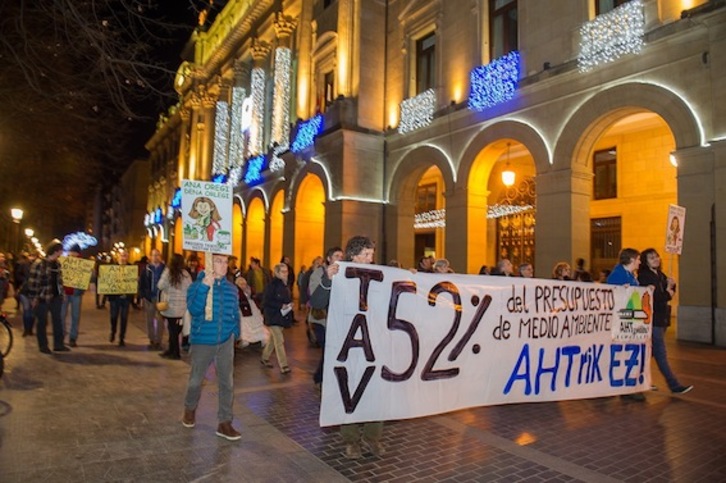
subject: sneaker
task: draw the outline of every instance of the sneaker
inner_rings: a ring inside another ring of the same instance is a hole
[[[281,368],[280,372],[282,373],[280,374],[287,374],[291,372],[291,369],[289,367],[285,366],[286,367]]]
[[[378,440],[374,441],[375,440],[370,440],[364,437],[362,441],[369,451],[375,456],[380,457],[385,453],[385,449],[382,443]]]
[[[260,359],[260,363],[266,368],[272,368],[274,367],[272,363],[268,361],[262,360],[264,359]]]
[[[224,438],[230,441],[235,441],[241,439],[241,433],[235,430],[230,421],[219,423],[216,433],[217,436]]]
[[[346,459],[354,460],[362,458],[362,453],[360,445],[357,441],[356,443],[347,443],[345,450],[344,455]]]
[[[65,346],[61,346],[61,347],[52,349],[56,352],[67,352],[71,349]]]
[[[39,349],[41,353],[48,354],[52,354],[52,352],[48,347],[44,347]]]
[[[74,347],[73,348],[77,347],[77,344],[75,339],[70,339],[69,343],[70,347]]]
[[[686,386],[680,386],[672,390],[673,395],[674,394],[685,394],[691,391],[694,387],[693,385],[690,385]]]
[[[183,426],[187,428],[193,428],[195,425],[195,410],[191,410],[185,409],[184,412],[183,416],[182,421]]]

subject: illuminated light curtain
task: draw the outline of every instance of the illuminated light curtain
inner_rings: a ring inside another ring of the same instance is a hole
[[[323,117],[320,113],[307,120],[302,122],[298,126],[295,138],[291,147],[291,151],[298,154],[309,148],[314,146],[315,138],[322,132],[323,126]]]
[[[229,146],[229,126],[230,128],[229,104],[225,101],[216,101],[215,125],[212,174],[218,174],[226,172],[228,165],[227,157]]]
[[[289,112],[291,85],[291,62],[292,56],[290,48],[277,48],[275,51],[274,94],[272,118],[272,142],[277,143],[281,147],[287,148],[289,145],[290,130],[289,125]]]
[[[611,62],[625,55],[640,52],[644,44],[643,37],[645,30],[645,17],[641,0],[632,0],[605,14],[600,15],[580,28],[580,52],[578,58],[579,71],[584,72],[590,71],[598,65]]]
[[[257,155],[263,151],[264,133],[264,113],[265,101],[264,97],[265,85],[265,73],[264,68],[256,67],[251,70],[251,82],[252,112],[252,120],[250,128],[250,132],[249,147],[251,154]]]
[[[403,100],[400,105],[401,117],[400,123],[398,129],[399,133],[406,133],[430,125],[433,119],[433,115],[435,110],[436,98],[434,89],[429,89],[414,97]]]
[[[520,69],[520,56],[518,51],[513,51],[485,65],[476,67],[470,72],[470,80],[471,90],[469,100],[469,109],[476,111],[480,111],[507,101],[514,97],[518,84]]]
[[[245,135],[242,129],[243,103],[246,96],[246,90],[241,87],[233,87],[232,92],[231,122],[230,127],[229,165],[230,169],[241,166],[244,162],[245,139]]]

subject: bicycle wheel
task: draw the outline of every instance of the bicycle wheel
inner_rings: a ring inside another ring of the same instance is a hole
[[[12,348],[13,342],[13,334],[11,326],[3,319],[0,323],[0,352],[3,356],[7,356]]]

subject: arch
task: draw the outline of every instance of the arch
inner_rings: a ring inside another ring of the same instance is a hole
[[[311,174],[319,178],[322,184],[326,200],[332,200],[334,196],[331,175],[326,164],[317,157],[313,157],[310,162],[305,165],[294,173],[290,180],[286,203],[284,209],[288,210],[295,205],[298,197],[301,184],[306,177]]]
[[[666,122],[674,136],[677,149],[699,146],[703,143],[703,135],[698,118],[684,99],[674,92],[664,87],[652,84],[630,82],[599,92],[583,103],[570,118],[558,138],[553,158],[553,168],[558,169],[578,168],[582,171],[589,163],[588,156],[578,159],[577,154],[582,152],[584,147],[593,145],[596,141],[614,121],[628,115],[644,111],[650,111],[657,114]]]
[[[511,139],[524,145],[533,157],[537,173],[541,173],[550,169],[551,159],[550,149],[541,134],[533,127],[521,121],[515,120],[506,120],[486,127],[474,136],[464,150],[458,170],[458,179],[467,180],[468,184],[472,168],[481,152],[491,144],[502,139]]]
[[[259,258],[261,261],[265,259],[265,239],[266,211],[264,202],[262,196],[256,195],[249,201],[246,219],[246,227],[247,235],[245,251],[247,258],[252,257]]]
[[[415,148],[408,152],[398,162],[393,171],[386,198],[391,204],[397,204],[404,193],[414,194],[417,184],[422,175],[433,165],[437,167],[444,179],[445,193],[453,192],[456,181],[456,173],[451,159],[440,147],[432,145],[424,145]]]
[[[319,176],[309,172],[300,182],[297,188],[294,206],[294,251],[293,262],[298,265],[310,263],[315,257],[324,254],[324,239],[326,214],[324,185]]]

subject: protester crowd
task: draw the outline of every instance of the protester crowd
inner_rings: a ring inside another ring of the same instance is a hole
[[[212,267],[205,267],[195,252],[186,257],[172,253],[166,265],[158,249],[153,249],[137,263],[138,283],[130,293],[96,294],[96,308],[103,310],[109,304],[109,342],[124,348],[130,308],[144,312],[149,350],[157,350],[164,359],[181,360],[184,353],[189,353],[191,368],[184,402],[183,425],[189,428],[195,427],[195,412],[201,396],[201,384],[209,364],[215,363],[218,383],[218,436],[233,441],[242,437],[232,424],[234,351],[254,345],[261,346],[261,370],[277,369],[283,376],[294,370],[286,353],[284,331],[299,322],[305,323],[309,341],[321,349],[320,362],[311,378],[319,394],[322,385],[325,338],[329,306],[332,280],[338,273],[338,262],[343,260],[364,264],[373,264],[375,245],[368,237],[357,236],[350,239],[344,248],[334,246],[301,267],[296,276],[289,258],[285,256],[271,269],[263,266],[259,258],[252,256],[246,268],[238,268],[238,257],[215,254],[211,257]],[[59,256],[82,257],[82,249],[75,244],[66,251],[60,241],[54,240],[45,247],[43,258],[33,253],[22,253],[16,258],[0,253],[0,293],[3,299],[14,297],[22,317],[23,337],[35,336],[41,353],[68,352],[80,344],[81,304],[84,290],[65,285]],[[676,291],[676,282],[663,272],[659,253],[653,247],[643,251],[627,248],[621,251],[618,264],[593,276],[585,267],[585,259],[577,259],[574,270],[566,261],[555,263],[549,278],[565,282],[573,281],[653,287],[653,317],[652,350],[653,356],[671,391],[676,394],[688,393],[694,386],[681,384],[669,366],[665,344],[665,333],[671,321],[670,302]],[[344,455],[350,459],[360,458],[365,450],[376,456],[384,455],[385,450],[381,442],[383,422],[370,422],[359,425],[342,425],[341,432],[345,445]],[[526,261],[516,267],[507,259],[501,259],[494,267],[482,266],[478,275],[533,278],[534,266]],[[411,272],[454,273],[448,260],[423,255]],[[130,266],[128,252],[122,248],[110,259],[98,259],[90,282],[98,285],[100,265]],[[639,401],[645,400],[642,392],[624,397]],[[46,327],[50,316],[53,338],[49,342]],[[399,261],[390,260],[386,265],[401,268]],[[297,313],[294,309],[295,288],[297,292]]]

